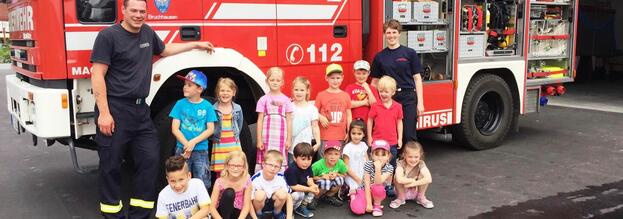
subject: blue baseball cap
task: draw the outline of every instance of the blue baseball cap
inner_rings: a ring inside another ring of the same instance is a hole
[[[192,70],[185,76],[177,75],[178,78],[184,80],[192,82],[198,85],[203,89],[206,89],[207,87],[207,78],[203,72],[196,70]]]

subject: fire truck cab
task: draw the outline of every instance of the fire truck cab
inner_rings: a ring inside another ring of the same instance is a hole
[[[235,1],[227,0],[148,0],[146,21],[165,43],[199,41],[210,41],[218,48],[210,55],[202,51],[193,51],[154,60],[150,94],[147,100],[160,136],[163,154],[170,154],[175,140],[171,134],[168,114],[174,102],[182,97],[182,82],[173,77],[195,68],[207,73],[209,86],[205,96],[213,96],[214,85],[219,77],[232,77],[239,87],[235,101],[243,107],[246,124],[256,122],[255,103],[267,90],[264,72],[271,66],[280,66],[287,72],[284,93],[290,94],[290,82],[297,76],[305,76],[312,81],[312,96],[327,87],[323,72],[328,63],[341,63],[345,69],[344,85],[353,83],[352,64],[361,58],[371,61],[376,53],[385,47],[382,26],[387,19],[397,19],[402,23],[401,44],[417,50],[424,69],[424,104],[427,111],[418,117],[418,129],[452,133],[454,140],[479,151],[500,145],[509,131],[517,128],[518,115],[538,111],[548,95],[564,94],[563,83],[574,81],[575,34],[578,0],[414,0],[410,1],[276,0]],[[97,149],[92,139],[96,126],[94,115],[95,102],[91,91],[89,58],[94,41],[99,31],[122,20],[122,0],[67,0],[56,2],[37,0],[14,0],[9,7],[12,70],[15,74],[7,75],[7,108],[11,114],[12,125],[18,133],[29,132],[35,139],[43,138],[48,146],[56,142],[70,146],[75,168],[80,171],[75,151],[76,147]],[[250,130],[245,126],[241,138],[245,152],[254,152]]]

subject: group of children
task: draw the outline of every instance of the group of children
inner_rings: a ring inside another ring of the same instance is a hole
[[[210,215],[214,218],[260,218],[269,213],[275,218],[292,218],[294,213],[306,218],[311,218],[319,200],[334,206],[341,206],[349,196],[351,211],[356,214],[371,213],[375,216],[383,216],[382,201],[395,190],[397,198],[388,205],[392,208],[398,208],[408,200],[413,200],[426,208],[433,208],[433,203],[425,197],[425,193],[431,181],[431,175],[423,160],[424,152],[420,144],[412,141],[402,144],[402,106],[391,98],[396,92],[396,81],[387,75],[380,79],[376,88],[367,84],[370,68],[368,61],[360,60],[354,64],[355,83],[347,86],[345,92],[340,89],[344,74],[340,64],[332,64],[326,67],[325,78],[330,87],[318,93],[314,104],[308,102],[311,90],[310,81],[303,77],[297,77],[292,83],[292,100],[281,92],[284,83],[284,71],[277,67],[270,68],[266,73],[269,92],[258,100],[256,110],[258,114],[257,129],[257,154],[255,167],[249,167],[246,154],[242,153],[239,136],[243,120],[242,108],[232,100],[238,90],[233,80],[224,77],[217,81],[215,93],[216,101],[213,105],[201,98],[201,93],[207,86],[207,77],[201,72],[193,69],[184,78],[184,98],[177,102],[170,113],[172,120],[172,131],[177,140],[175,155],[167,160],[165,166],[168,185],[159,194],[156,214],[157,218],[202,218]],[[218,177],[212,186],[211,171]],[[208,152],[208,137],[212,142],[213,148]],[[401,159],[397,161],[398,151],[402,147]],[[248,175],[250,168],[256,173],[252,176]],[[212,195],[207,194],[211,187]]]

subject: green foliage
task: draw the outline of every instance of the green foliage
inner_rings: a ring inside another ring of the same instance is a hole
[[[10,49],[8,45],[7,44],[3,44],[0,48],[0,63],[9,63],[11,61],[10,58]]]

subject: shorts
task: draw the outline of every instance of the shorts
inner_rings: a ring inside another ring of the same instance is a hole
[[[340,176],[339,176],[332,180],[326,179],[317,180],[316,183],[317,185],[318,183],[319,188],[325,190],[329,190],[334,187],[336,186],[341,187],[344,183],[344,178]]]

